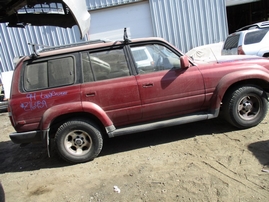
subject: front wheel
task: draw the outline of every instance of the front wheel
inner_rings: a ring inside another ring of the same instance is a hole
[[[60,126],[56,134],[55,139],[56,148],[57,152],[61,158],[70,163],[81,163],[89,161],[94,159],[99,154],[101,150],[103,145],[103,141],[101,133],[95,125],[83,120],[70,120]]]
[[[226,120],[236,127],[241,129],[248,128],[258,125],[264,118],[266,116],[268,108],[268,102],[267,97],[263,90],[253,86],[243,86],[233,90],[223,101],[223,112]]]

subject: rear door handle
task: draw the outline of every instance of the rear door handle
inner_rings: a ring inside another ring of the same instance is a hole
[[[155,85],[152,83],[145,83],[147,84],[143,84],[144,89],[145,88],[152,87]]]
[[[93,97],[97,94],[94,92],[89,92],[91,93],[86,93],[86,97]]]

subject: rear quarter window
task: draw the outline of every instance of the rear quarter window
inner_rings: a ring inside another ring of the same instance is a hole
[[[23,81],[24,85],[24,89],[27,91],[31,91],[55,87],[69,85],[74,83],[75,75],[74,58],[72,57],[62,57],[64,58],[53,59],[46,61],[45,61],[34,63],[27,64],[25,68]]]
[[[239,47],[238,46],[239,39],[240,35],[232,35],[228,37],[225,42],[224,47],[223,49],[227,50],[235,48]]]
[[[261,41],[267,33],[269,30],[269,29],[262,29],[264,30],[260,30],[247,33],[245,37],[244,44],[247,45],[261,42]]]

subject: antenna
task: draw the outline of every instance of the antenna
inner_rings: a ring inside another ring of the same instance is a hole
[[[124,28],[124,33],[123,40],[124,38],[124,43],[127,44],[132,41],[130,40],[129,40],[127,32],[127,30],[128,29]]]

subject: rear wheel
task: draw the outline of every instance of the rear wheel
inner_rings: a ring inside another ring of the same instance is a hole
[[[269,53],[265,53],[263,56],[263,57],[267,57],[268,58],[269,57]]]
[[[89,161],[94,159],[99,154],[101,150],[103,145],[103,141],[102,136],[100,132],[96,126],[84,120],[70,120],[60,126],[56,134],[55,139],[56,148],[57,152],[61,158],[70,163],[81,163]]]
[[[263,120],[267,113],[268,108],[268,104],[267,97],[263,90],[256,87],[250,86],[243,86],[233,90],[224,100],[223,105],[223,109],[224,115],[227,121],[238,128],[242,129],[252,127],[257,125]]]

